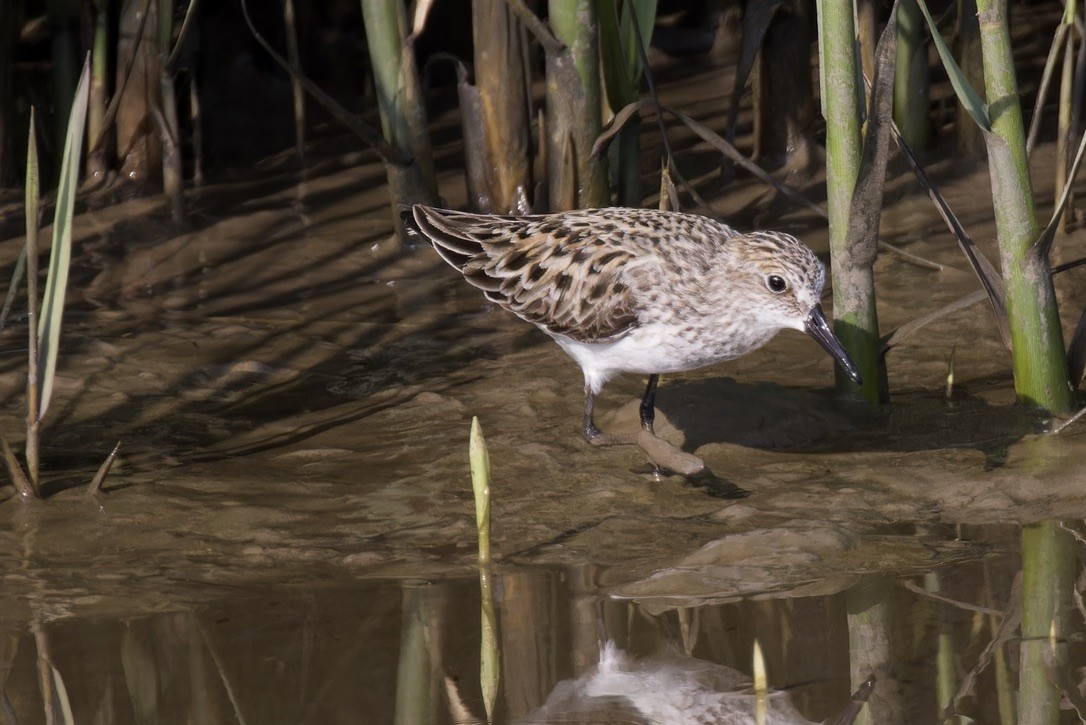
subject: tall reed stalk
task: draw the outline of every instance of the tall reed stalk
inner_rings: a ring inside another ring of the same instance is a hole
[[[1073,133],[1072,118],[1073,79],[1075,60],[1075,32],[1074,27],[1077,4],[1075,0],[1067,0],[1062,22],[1067,28],[1066,42],[1064,43],[1058,112],[1057,143],[1055,168],[1055,203],[1059,204],[1064,188],[1069,182],[1068,176],[1070,164],[1070,150]],[[1067,220],[1074,215],[1070,204],[1061,216],[1059,222],[1059,231],[1067,232]]]
[[[485,179],[490,210],[500,213],[525,213],[529,211],[528,204],[531,179],[529,148],[530,120],[524,49],[519,22],[504,0],[472,0],[475,81],[483,123],[484,154],[486,158]]]
[[[549,0],[549,21],[555,37],[564,47],[546,50],[547,165],[549,206],[554,209],[607,206],[610,196],[605,171],[601,162],[590,153],[601,130],[601,96],[596,4],[593,0]]]
[[[988,104],[991,113],[992,133],[987,136],[996,221],[1011,337],[1016,392],[1022,401],[1058,413],[1069,411],[1071,406],[1066,357],[1047,249],[1036,241],[1039,235],[1025,145],[1025,137],[1006,16],[1006,0],[978,0],[978,5]]]
[[[1048,242],[1038,242],[1038,229],[1027,159],[1025,136],[1012,56],[1006,0],[977,0],[988,104],[991,111],[992,131],[987,137],[995,211],[1010,330],[1016,393],[1021,401],[1059,414],[1072,408],[1067,363],[1048,254]],[[1061,694],[1050,673],[1065,666],[1066,638],[1077,562],[1072,535],[1060,521],[1046,521],[1022,527],[1023,586],[1022,643],[1020,649],[1019,722],[1035,724],[1058,723]]]
[[[437,187],[422,91],[412,45],[405,42],[408,27],[405,5],[400,2],[378,2],[360,0],[384,138],[396,151],[412,161],[406,164],[386,163],[394,224],[401,239],[404,234],[399,206],[417,203],[437,203]]]
[[[853,384],[838,368],[836,375],[838,391],[856,393],[870,402],[880,402],[879,337],[871,262],[853,254],[847,243],[851,201],[859,171],[861,150],[860,121],[863,95],[858,85],[858,61],[855,49],[855,25],[852,3],[847,0],[823,0],[819,7],[819,43],[822,89],[822,110],[827,124],[826,163],[830,250],[832,263],[834,330],[863,375],[863,385]]]
[[[894,118],[906,142],[915,149],[921,149],[927,144],[930,128],[928,115],[929,107],[929,92],[928,65],[925,38],[924,20],[916,0],[900,0],[897,13],[898,32],[897,41],[897,61],[895,67],[894,98]]]
[[[603,73],[607,103],[613,113],[640,99],[640,86],[643,70],[638,44],[647,43],[651,36],[657,8],[657,0],[629,0],[621,3],[621,13],[617,0],[597,0]],[[635,117],[622,127],[617,140],[617,154],[613,154],[611,166],[614,170],[619,205],[635,207],[641,203],[641,124],[639,118]]]

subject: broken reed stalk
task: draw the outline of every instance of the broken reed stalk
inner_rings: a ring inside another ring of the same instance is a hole
[[[822,109],[827,125],[827,199],[832,280],[834,295],[833,315],[835,332],[860,369],[864,382],[858,387],[838,370],[835,372],[838,391],[858,394],[870,402],[879,402],[879,340],[872,268],[862,260],[854,260],[847,241],[852,197],[859,171],[861,150],[860,121],[862,94],[859,88],[852,3],[841,0],[827,0],[819,6],[819,55],[823,94]]]
[[[550,0],[548,7],[550,24],[555,38],[563,47],[546,50],[547,180],[549,207],[553,210],[564,210],[576,207],[600,207],[609,205],[610,193],[603,164],[590,153],[601,130],[601,96],[596,4],[593,0]]]
[[[403,3],[360,0],[384,139],[398,155],[409,160],[404,164],[386,162],[393,222],[399,238],[404,239],[403,224],[399,208],[416,203],[434,204],[438,202],[436,177],[420,81],[412,44],[405,41],[407,30],[406,10]]]
[[[489,723],[493,720],[501,674],[500,663],[500,650],[496,608],[489,566],[491,558],[490,545],[490,502],[491,484],[489,455],[484,436],[477,417],[473,417],[469,445],[469,456],[475,506],[477,534],[481,605],[480,684]]]
[[[504,0],[472,0],[475,85],[478,92],[484,142],[482,151],[486,156],[486,182],[491,212],[499,213],[529,213],[529,192],[531,184],[529,104],[524,50],[519,21]]]

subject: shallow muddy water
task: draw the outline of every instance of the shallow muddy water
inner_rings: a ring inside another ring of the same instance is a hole
[[[1009,360],[983,302],[924,327],[887,354],[892,405],[877,409],[833,398],[831,362],[806,336],[784,333],[764,349],[724,366],[665,379],[658,396],[660,435],[705,459],[716,480],[654,479],[639,448],[592,449],[580,439],[580,371],[541,332],[487,305],[428,249],[400,250],[392,240],[383,168],[370,157],[321,141],[303,178],[287,155],[227,183],[193,192],[190,230],[177,232],[153,199],[108,205],[80,214],[57,392],[44,432],[45,503],[24,506],[9,487],[0,489],[0,673],[8,722],[45,722],[48,701],[69,702],[76,722],[446,722],[481,718],[479,590],[466,444],[471,418],[478,415],[488,440],[493,470],[494,587],[501,644],[500,721],[637,721],[625,701],[584,699],[602,643],[611,640],[636,660],[628,670],[664,669],[641,690],[664,690],[668,675],[705,684],[702,700],[749,708],[752,641],[759,641],[785,722],[820,721],[843,710],[874,635],[855,615],[875,590],[892,613],[883,636],[901,644],[874,697],[897,695],[902,723],[933,723],[939,643],[959,684],[994,635],[1018,568],[1017,523],[1086,516],[1086,423],[1049,437],[1049,422],[1015,407]],[[882,237],[946,267],[937,273],[884,254],[876,267],[881,325],[886,332],[978,288],[953,241],[913,182],[901,176],[889,185]],[[717,213],[745,228],[755,224],[793,232],[824,253],[824,222],[772,198],[747,179],[722,189],[709,175],[703,183]],[[928,168],[980,246],[996,259],[986,173],[944,160]],[[25,318],[2,332],[0,427],[18,440],[25,381]],[[728,88],[708,66],[673,79],[664,93],[700,120],[722,122]],[[604,431],[634,431],[642,380],[610,383],[598,406]],[[998,662],[986,669],[960,707],[980,722],[999,722]],[[456,142],[442,148],[442,191],[453,206],[464,200]],[[1086,301],[1080,269],[1058,281],[1068,330]],[[11,269],[19,250],[20,209],[4,207],[0,263]],[[88,500],[82,488],[117,439],[123,450],[101,496]],[[1036,152],[1038,199],[1051,198],[1051,147]],[[708,154],[674,128],[681,163],[702,167]],[[1086,237],[1079,230],[1057,243],[1061,260],[1084,256]],[[967,611],[920,593],[925,588],[980,608]],[[1014,641],[1003,650],[1012,680],[1018,657]],[[63,694],[43,698],[40,682],[63,684]],[[820,200],[820,181],[791,179]],[[944,388],[952,354],[956,384],[948,399]],[[708,77],[721,93],[705,97]]]

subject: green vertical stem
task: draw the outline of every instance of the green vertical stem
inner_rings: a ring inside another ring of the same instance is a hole
[[[1018,721],[1032,725],[1059,724],[1061,692],[1050,672],[1067,668],[1066,649],[1075,573],[1077,563],[1074,538],[1060,521],[1044,521],[1023,526],[1021,535],[1023,564],[1023,615],[1021,630]]]
[[[1055,204],[1058,205],[1065,186],[1068,182],[1070,145],[1072,133],[1072,107],[1075,36],[1074,26],[1076,7],[1076,0],[1067,0],[1062,23],[1068,26],[1063,58],[1058,115],[1058,122],[1055,179]],[[1067,220],[1073,216],[1073,202],[1069,202],[1059,221],[1059,231],[1067,232]]]
[[[906,142],[914,149],[921,149],[926,146],[930,135],[929,110],[929,86],[925,23],[916,0],[900,0],[897,13],[898,32],[897,39],[897,61],[895,67],[894,98],[894,118]]]
[[[620,3],[615,0],[595,0],[600,31],[600,50],[607,105],[613,114],[639,99],[643,71],[639,43],[648,43],[657,10],[657,0],[630,0]],[[638,207],[641,202],[641,121],[635,114],[623,127],[609,156],[611,175],[615,182],[619,206]]]
[[[1034,244],[1038,231],[1025,146],[1025,136],[1010,44],[1006,0],[977,0],[986,89],[993,129],[986,137],[1011,339],[1016,392],[1021,401],[1058,413],[1070,411],[1071,401],[1067,363],[1046,247]],[[1023,585],[1022,643],[1020,649],[1019,722],[1058,723],[1060,694],[1048,671],[1062,667],[1076,564],[1072,537],[1057,520],[1024,526],[1022,533]]]
[[[601,130],[601,98],[596,7],[594,0],[549,0],[549,21],[555,35],[565,48],[546,52],[546,85],[548,202],[553,209],[568,208],[572,205],[583,207],[607,206],[610,199],[605,170],[599,160],[591,158],[591,149]]]
[[[823,114],[827,124],[827,192],[832,281],[834,294],[834,331],[858,367],[863,378],[862,386],[855,385],[838,369],[836,373],[837,389],[842,392],[854,393],[871,402],[880,402],[879,342],[877,312],[875,304],[873,272],[870,264],[852,264],[847,248],[847,238],[851,201],[859,170],[861,146],[860,131],[860,90],[857,83],[853,6],[848,0],[823,0],[819,5],[820,60]]]
[[[383,133],[388,144],[413,162],[406,165],[386,164],[392,204],[392,218],[398,234],[402,239],[404,234],[398,206],[416,203],[436,203],[438,199],[433,159],[420,83],[412,46],[405,42],[407,23],[404,3],[362,0],[361,5]]]
[[[1071,403],[1067,363],[1047,252],[1035,244],[1038,231],[1025,146],[1025,138],[1006,16],[1006,0],[977,0],[988,102],[993,131],[987,136],[995,214],[1011,336],[1016,391],[1020,400],[1056,413],[1069,412]]]

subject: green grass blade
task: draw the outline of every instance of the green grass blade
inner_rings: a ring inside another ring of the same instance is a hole
[[[39,324],[39,356],[42,372],[40,383],[39,420],[43,419],[48,408],[54,382],[65,295],[70,265],[72,230],[75,197],[78,186],[81,153],[89,96],[90,66],[89,57],[85,62],[73,102],[69,119],[60,173],[49,268]]]
[[[936,24],[929,11],[924,0],[916,0],[923,14],[928,25],[938,52],[956,94],[963,106],[978,125],[985,131],[991,131],[991,123],[988,113],[987,105],[968,81],[943,39]]]
[[[614,0],[597,0],[597,7],[603,76],[608,102],[614,111],[636,100],[639,96],[639,83],[643,69],[638,48],[638,32],[646,44],[651,34],[656,12],[656,0],[629,0],[623,6],[620,18]],[[636,3],[636,8],[631,7],[630,2]],[[633,22],[635,13],[637,22]]]

